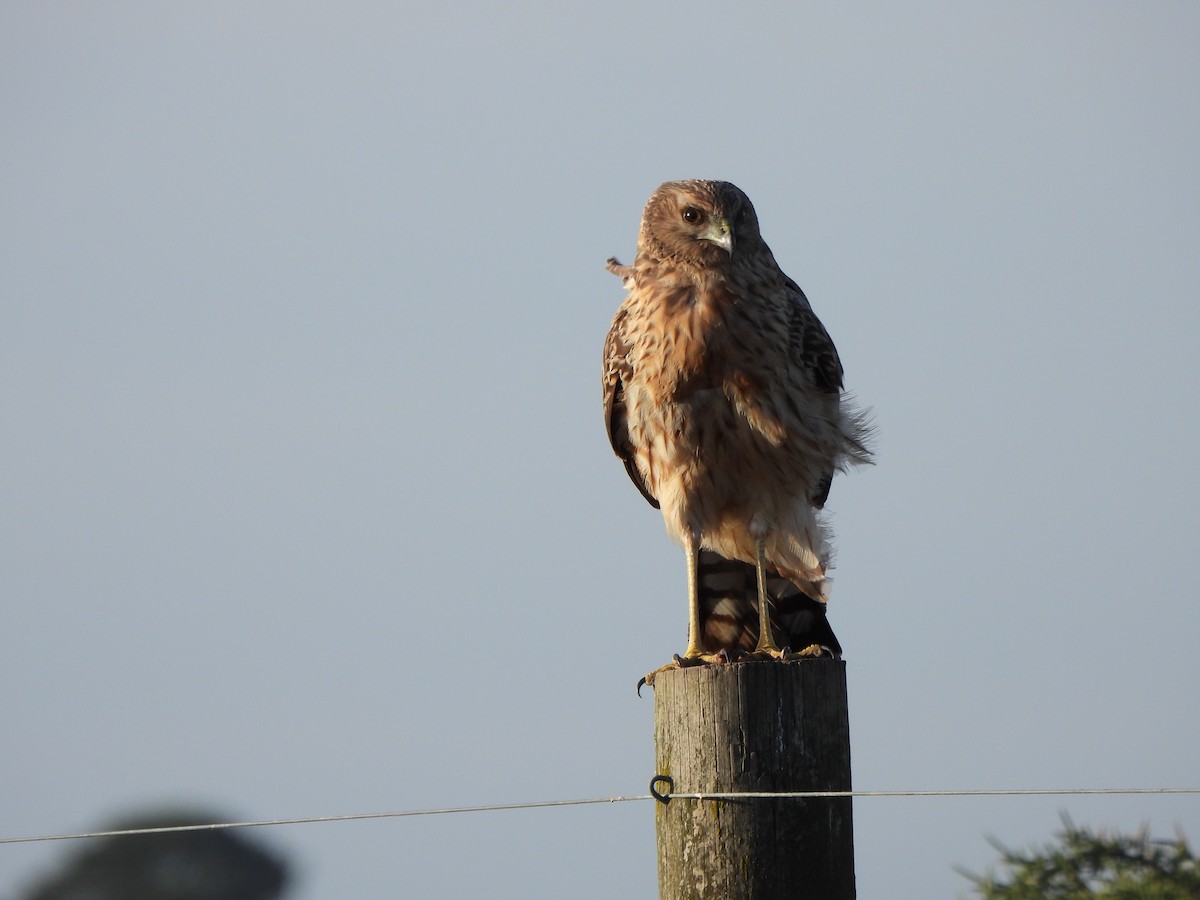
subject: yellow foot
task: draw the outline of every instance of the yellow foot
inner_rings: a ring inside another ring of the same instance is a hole
[[[786,660],[795,657],[786,647],[782,649],[774,647],[764,648],[758,647],[746,657],[748,661]]]
[[[744,658],[750,661],[757,661],[773,660],[786,661],[799,659],[828,657],[833,659],[833,654],[825,648],[817,644],[812,644],[797,652],[788,648],[759,648]]]
[[[734,660],[733,656],[724,650],[714,654],[699,653],[682,656],[676,654],[671,662],[649,673],[638,681],[637,692],[640,697],[640,691],[643,686],[653,686],[656,676],[661,672],[701,665],[726,664]],[[738,659],[743,658],[739,654]]]
[[[816,644],[812,644],[798,652],[792,654],[790,658],[823,658],[821,657],[833,658],[833,653],[821,645]]]

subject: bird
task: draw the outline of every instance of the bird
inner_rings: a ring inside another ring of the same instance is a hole
[[[844,373],[836,348],[801,288],[782,271],[762,237],[755,207],[743,191],[730,182],[694,179],[666,182],[654,191],[643,209],[635,261],[629,266],[609,257],[605,267],[620,278],[627,294],[612,321],[603,350],[603,408],[610,444],[642,496],[662,513],[667,533],[683,547],[687,563],[688,641],[685,653],[638,682],[652,685],[655,674],[669,668],[744,659],[781,659],[820,655],[840,657],[842,649],[826,618],[832,538],[822,515],[835,472],[872,461],[870,414],[857,408],[843,387]]]

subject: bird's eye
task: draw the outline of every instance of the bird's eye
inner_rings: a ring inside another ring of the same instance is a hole
[[[682,217],[684,221],[690,224],[697,224],[703,221],[704,217],[703,212],[696,208],[690,206],[683,209],[682,213]]]

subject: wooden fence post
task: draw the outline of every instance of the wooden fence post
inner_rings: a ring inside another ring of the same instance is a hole
[[[845,663],[841,660],[807,659],[787,662],[760,661],[691,667],[659,672],[654,680],[656,773],[671,777],[675,793],[851,790]],[[808,798],[804,799],[676,800],[655,804],[660,900],[854,900],[852,801],[848,798]]]

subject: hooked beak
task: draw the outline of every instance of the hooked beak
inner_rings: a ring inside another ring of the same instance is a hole
[[[699,236],[725,250],[727,254],[732,255],[734,242],[731,228],[728,222],[722,217],[712,217],[709,222],[707,229]]]

